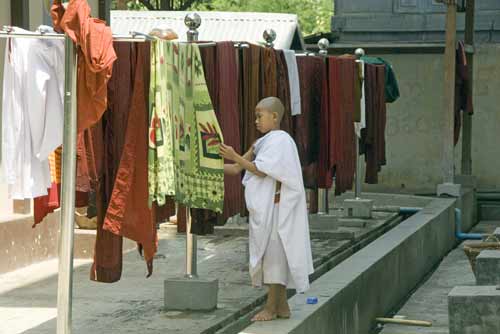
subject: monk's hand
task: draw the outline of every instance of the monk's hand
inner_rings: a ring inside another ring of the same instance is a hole
[[[226,145],[222,143],[220,146],[220,154],[224,159],[232,161],[235,161],[236,157],[238,156],[234,149],[230,146]]]

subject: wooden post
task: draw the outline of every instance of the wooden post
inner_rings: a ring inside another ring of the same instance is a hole
[[[474,28],[475,0],[467,0],[465,27],[466,60],[467,58],[469,81],[468,94],[473,97],[473,73],[474,51]],[[472,175],[472,148],[471,150],[472,142],[472,117],[466,111],[463,115],[462,149],[461,172],[462,175]]]
[[[456,27],[457,9],[455,0],[446,0],[443,2],[447,5],[446,22],[446,46],[444,58],[444,66],[445,70],[444,83],[445,87],[444,92],[444,104],[443,143],[442,170],[444,183],[454,183],[454,122],[455,90],[456,43]]]

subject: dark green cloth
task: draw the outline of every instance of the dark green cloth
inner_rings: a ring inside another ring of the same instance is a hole
[[[387,103],[391,103],[397,100],[400,96],[398,84],[395,73],[390,63],[383,59],[378,57],[364,56],[360,59],[369,64],[380,65],[385,65],[386,70],[385,73],[385,99]]]

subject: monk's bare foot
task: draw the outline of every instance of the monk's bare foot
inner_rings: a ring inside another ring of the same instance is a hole
[[[269,310],[266,308],[264,308],[261,312],[257,313],[252,319],[251,321],[255,322],[256,321],[268,321],[275,320],[277,316],[276,312]]]
[[[289,319],[291,315],[291,312],[287,301],[284,302],[277,306],[277,317],[280,318],[285,319]]]

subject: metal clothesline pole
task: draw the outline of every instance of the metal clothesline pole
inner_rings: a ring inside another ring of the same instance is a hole
[[[329,214],[329,191],[330,190],[322,188],[318,189],[318,214]],[[330,43],[328,39],[324,38],[323,38],[318,41],[319,55],[326,58],[328,55],[328,50]]]
[[[362,160],[360,154],[360,146],[361,132],[355,131],[356,137],[356,161],[355,184],[355,199],[359,199],[361,195],[362,183]],[[361,57],[365,55],[365,51],[361,48],[355,49],[355,53],[357,60],[357,62],[361,62]],[[361,93],[364,94],[364,92]],[[361,103],[361,101],[358,102]]]
[[[67,35],[65,38],[65,76],[64,99],[64,122],[62,174],[62,197],[60,218],[59,257],[58,293],[57,302],[57,334],[70,334],[72,330],[72,295],[73,273],[73,250],[74,228],[75,195],[76,181],[76,154],[77,120],[76,99],[77,55],[75,46],[72,40]]]
[[[191,233],[192,223],[192,217],[190,207],[186,207],[186,276],[188,278],[197,278],[197,236]],[[184,20],[185,24],[188,28],[187,35],[187,41],[190,43],[198,41],[199,34],[197,30],[201,24],[201,17],[195,13],[191,13],[186,15]]]

